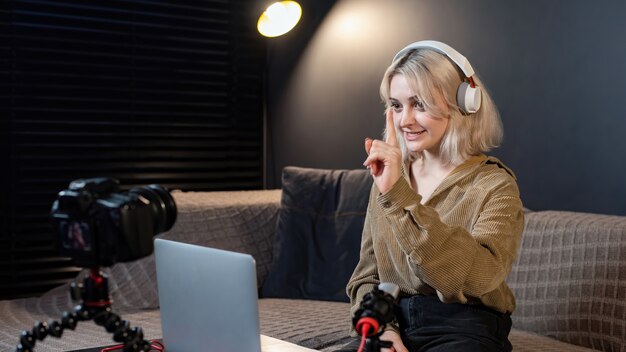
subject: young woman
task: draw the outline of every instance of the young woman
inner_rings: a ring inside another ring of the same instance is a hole
[[[368,155],[363,165],[370,169],[374,181],[362,237],[360,260],[347,286],[353,315],[359,307],[363,296],[381,282],[395,283],[401,290],[395,322],[388,324],[380,339],[394,343],[391,351],[509,351],[513,348],[508,340],[515,300],[505,280],[515,259],[524,225],[522,202],[513,172],[498,160],[483,154],[500,143],[502,136],[501,121],[493,101],[465,58],[445,43],[424,41],[411,44],[398,53],[384,75],[380,89],[381,96],[386,106],[386,131],[384,140],[365,139],[365,148]],[[355,350],[358,344],[351,344]]]

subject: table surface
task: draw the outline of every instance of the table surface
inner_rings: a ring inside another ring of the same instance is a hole
[[[263,335],[261,335],[262,352],[309,352],[316,351],[311,349],[294,344],[271,337]],[[103,347],[98,347],[76,350],[69,352],[100,352],[103,348],[111,346],[101,346]],[[167,347],[164,352],[168,352]],[[122,352],[121,348],[120,350],[115,350]]]

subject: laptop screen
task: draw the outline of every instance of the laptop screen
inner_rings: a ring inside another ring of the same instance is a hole
[[[162,239],[155,239],[155,256],[163,340],[167,350],[174,352],[199,351],[261,351],[260,344],[256,272],[254,258],[249,255]]]

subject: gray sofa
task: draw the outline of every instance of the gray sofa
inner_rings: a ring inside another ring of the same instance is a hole
[[[626,217],[555,211],[542,211],[526,213],[526,226],[518,260],[508,280],[517,297],[518,306],[513,316],[514,326],[510,336],[515,351],[582,351],[597,350],[626,352]],[[281,190],[231,192],[173,192],[179,211],[177,224],[161,237],[252,254],[256,258],[259,286],[271,271],[274,237],[281,199]],[[350,324],[349,305],[343,302],[299,299],[261,298],[259,302],[261,333],[322,351],[333,351],[345,342]],[[110,291],[114,301],[113,309],[134,326],[142,327],[148,339],[161,337],[153,256],[130,263],[120,263],[104,270],[110,276]],[[31,329],[35,320],[57,319],[72,306],[66,284],[40,297],[0,302],[0,351],[13,351],[21,330]],[[80,323],[74,331],[67,330],[61,339],[49,337],[37,344],[35,351],[64,351],[88,347],[112,344],[111,337],[103,328],[90,321]]]

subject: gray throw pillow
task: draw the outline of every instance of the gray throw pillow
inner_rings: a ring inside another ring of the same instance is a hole
[[[261,288],[261,297],[293,298],[338,301],[349,301],[344,289],[359,259],[360,242],[372,180],[367,170],[328,170],[287,167],[283,170],[282,181],[282,195],[275,241],[273,263],[269,273]]]

